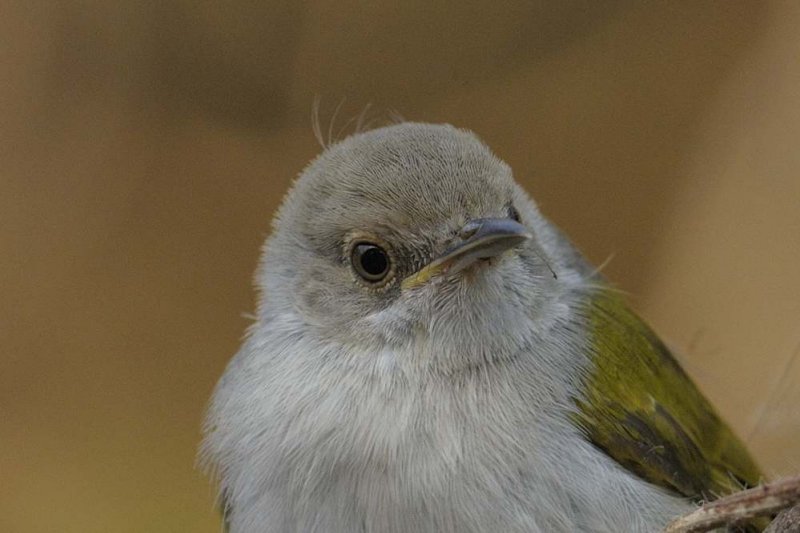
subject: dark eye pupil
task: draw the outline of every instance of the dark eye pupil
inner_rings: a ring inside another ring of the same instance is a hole
[[[370,281],[377,281],[382,279],[389,272],[389,260],[385,251],[379,247],[368,243],[357,244],[354,250],[354,263],[356,263],[357,270],[361,276]]]
[[[369,247],[362,252],[361,259],[362,268],[369,274],[374,275],[380,275],[387,269],[388,263],[387,259],[383,251],[376,247]]]

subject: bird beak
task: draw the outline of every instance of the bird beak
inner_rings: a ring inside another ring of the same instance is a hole
[[[457,242],[442,255],[415,273],[404,279],[401,284],[402,289],[412,288],[424,284],[434,276],[445,273],[457,273],[478,260],[494,258],[532,237],[526,227],[519,223],[510,219],[502,218],[486,218],[469,221],[458,233]]]

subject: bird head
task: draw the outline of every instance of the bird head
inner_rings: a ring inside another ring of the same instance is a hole
[[[509,167],[492,153],[474,134],[445,125],[405,123],[357,134],[325,149],[299,176],[276,217],[258,279],[263,291],[261,314],[289,313],[297,317],[322,339],[368,351],[407,346],[425,347],[425,352],[461,365],[508,355],[520,348],[558,286],[552,247],[546,247],[548,226],[531,200],[515,182]]]

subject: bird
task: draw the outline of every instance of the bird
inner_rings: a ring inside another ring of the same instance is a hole
[[[273,220],[255,280],[259,293],[257,312],[237,354],[230,361],[212,395],[204,425],[200,456],[217,480],[225,525],[231,533],[618,532],[655,532],[704,501],[760,483],[760,467],[651,328],[631,310],[624,297],[540,211],[536,203],[515,180],[511,169],[473,132],[445,124],[402,122],[352,134],[327,146],[297,177]]]

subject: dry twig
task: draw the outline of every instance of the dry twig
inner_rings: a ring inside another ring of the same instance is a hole
[[[795,476],[738,492],[704,504],[698,509],[671,522],[663,533],[694,533],[708,531],[720,526],[759,516],[776,513],[788,507],[800,503],[800,476]],[[793,531],[797,533],[796,529],[775,529],[772,533],[788,533]],[[788,513],[790,521],[794,509]]]
[[[782,512],[769,526],[763,533],[796,533],[800,532],[800,504],[793,507]]]

